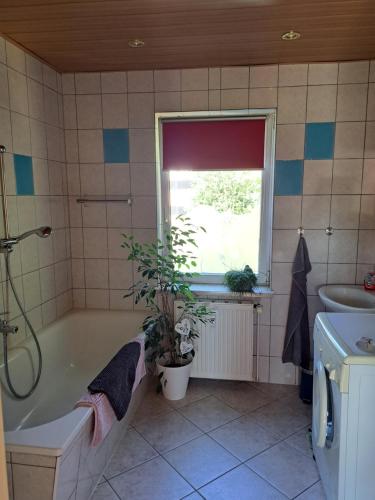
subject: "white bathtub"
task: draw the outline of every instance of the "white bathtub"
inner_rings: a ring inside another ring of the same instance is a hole
[[[146,385],[144,381],[135,392],[126,417],[120,422],[116,422],[111,432],[99,447],[94,448],[90,446],[92,419],[92,410],[88,408],[74,408],[75,403],[86,390],[87,386],[120,348],[140,331],[145,312],[131,312],[88,310],[71,311],[38,334],[43,356],[43,369],[40,382],[35,392],[27,400],[19,401],[11,397],[5,388],[3,368],[0,364],[0,372],[3,388],[3,404],[6,448],[15,500],[23,498],[27,490],[27,499],[50,500],[86,500],[100,478],[107,462],[125,430],[130,419],[141,399]],[[10,369],[15,387],[21,392],[31,385],[32,367],[31,358],[36,359],[34,345],[30,339],[24,344],[9,351]],[[27,481],[28,473],[32,474],[35,492]],[[39,481],[35,480],[38,468],[40,475]]]

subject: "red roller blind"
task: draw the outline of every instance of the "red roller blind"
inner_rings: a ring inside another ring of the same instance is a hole
[[[255,119],[207,120],[187,121],[183,120],[166,122],[163,123],[163,170],[217,170],[264,169],[265,118]]]

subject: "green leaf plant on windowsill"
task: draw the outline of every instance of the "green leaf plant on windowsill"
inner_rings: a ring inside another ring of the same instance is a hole
[[[206,324],[214,321],[213,313],[204,303],[198,303],[190,288],[189,280],[199,275],[189,270],[196,267],[196,258],[190,248],[197,246],[194,238],[198,231],[206,231],[201,227],[197,228],[191,224],[189,218],[181,216],[177,218],[177,224],[164,233],[163,241],[158,239],[153,243],[138,243],[133,236],[124,234],[124,240],[122,247],[128,249],[128,260],[136,263],[139,280],[132,285],[124,297],[134,296],[136,304],[143,303],[151,313],[142,323],[146,338],[145,345],[147,362],[155,362],[164,396],[169,399],[182,399],[185,395],[190,375],[192,362],[195,354],[194,341],[198,336],[198,323]],[[177,299],[181,300],[182,305],[178,307],[178,318],[174,314],[174,302]]]
[[[226,273],[224,279],[225,283],[232,292],[240,292],[238,293],[252,292],[257,282],[257,278],[250,266],[246,265],[242,271],[231,270]]]

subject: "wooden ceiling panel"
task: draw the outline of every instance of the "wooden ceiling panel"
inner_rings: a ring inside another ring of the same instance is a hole
[[[210,66],[361,59],[375,57],[375,0],[0,0],[0,32],[61,71],[93,71]],[[302,38],[294,42],[283,42],[280,35],[290,29],[301,31]],[[130,49],[127,42],[133,38],[142,38],[146,45],[141,49]]]

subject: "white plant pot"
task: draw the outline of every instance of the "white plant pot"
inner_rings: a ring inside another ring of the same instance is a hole
[[[173,367],[164,366],[163,363],[168,361],[159,360],[156,362],[158,374],[162,373],[163,374],[160,380],[162,387],[164,398],[171,400],[178,400],[185,397],[192,367],[192,359],[187,361],[187,363],[181,366]]]

